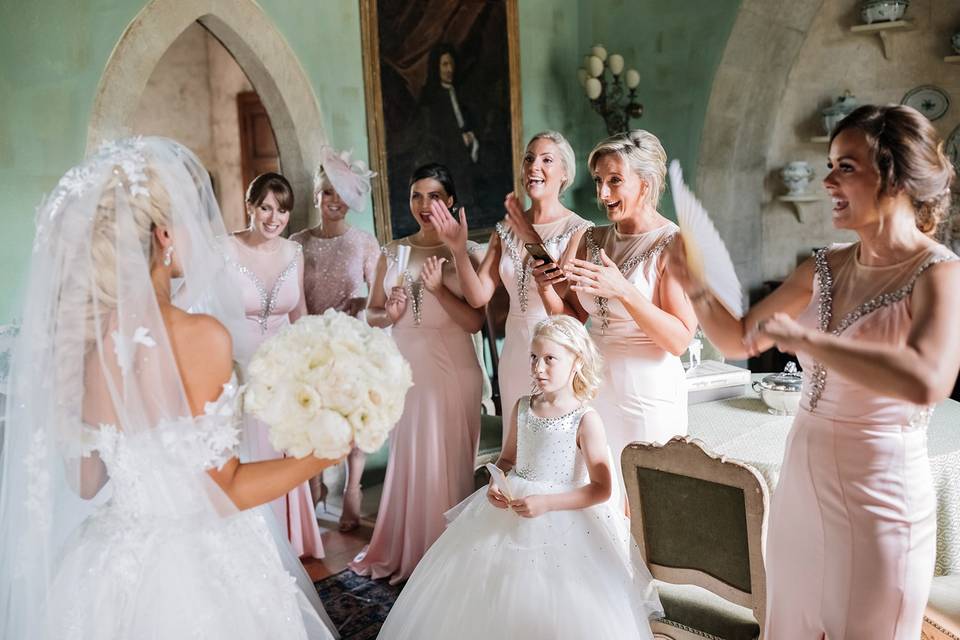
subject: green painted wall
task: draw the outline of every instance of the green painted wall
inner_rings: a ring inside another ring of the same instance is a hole
[[[520,0],[520,37],[524,137],[548,127],[567,133],[578,155],[579,176],[568,202],[581,213],[598,216],[584,162],[590,147],[605,135],[600,118],[590,109],[574,74],[589,46],[597,41],[620,53],[642,72],[641,95],[647,114],[637,124],[661,136],[670,155],[681,158],[688,172],[693,172],[712,79],[737,12],[740,0],[559,0]],[[33,211],[42,196],[70,166],[82,159],[94,93],[107,60],[121,34],[145,3],[141,0],[53,0],[24,4],[9,0],[0,1],[0,228],[0,323],[11,320],[25,275],[33,232]],[[354,149],[362,158],[367,155],[358,0],[259,0],[301,61],[320,103],[327,135],[335,146]],[[371,215],[355,220],[361,226],[372,230]]]

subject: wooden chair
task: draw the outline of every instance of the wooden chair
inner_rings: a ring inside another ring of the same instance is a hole
[[[763,549],[768,503],[767,485],[758,472],[749,466],[708,453],[698,441],[683,437],[676,437],[662,446],[639,443],[630,444],[622,453],[622,465],[631,513],[631,529],[645,562],[656,580],[665,613],[663,617],[652,621],[654,637],[673,640],[755,640],[761,637],[765,604],[765,579]]]
[[[960,640],[960,575],[948,575],[934,578],[928,603],[925,613],[921,636],[922,640]]]

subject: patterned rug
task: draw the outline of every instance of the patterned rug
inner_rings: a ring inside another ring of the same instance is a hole
[[[387,580],[375,581],[367,577],[360,576],[348,569],[315,583],[317,591],[326,611],[338,629],[342,640],[371,640],[375,639],[393,604],[399,595],[402,585],[394,586],[389,585]]]

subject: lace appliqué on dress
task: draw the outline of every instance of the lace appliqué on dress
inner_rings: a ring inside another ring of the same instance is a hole
[[[31,437],[31,442],[24,462],[29,480],[25,502],[28,512],[33,515],[33,521],[41,532],[49,531],[51,523],[51,515],[47,507],[51,504],[49,498],[51,480],[46,460],[49,454],[46,435],[42,429],[36,429]]]
[[[114,342],[114,351],[117,358],[118,364],[124,374],[128,373],[133,364],[136,351],[136,344],[140,344],[149,348],[155,348],[157,343],[150,335],[149,329],[142,326],[138,326],[130,338],[123,336],[117,331],[111,332],[111,336]]]
[[[187,429],[166,429],[161,432],[162,441],[166,449],[175,452],[177,456],[195,468],[202,469],[220,468],[230,459],[237,455],[241,432],[239,415],[237,410],[242,388],[233,379],[223,386],[223,391],[218,399],[205,405],[204,414],[186,420],[183,424]]]

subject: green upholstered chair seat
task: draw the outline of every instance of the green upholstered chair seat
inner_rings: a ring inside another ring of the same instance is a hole
[[[503,428],[501,416],[481,414],[481,429],[478,454],[500,452],[502,441],[502,432]]]
[[[960,575],[934,577],[925,617],[940,631],[949,634],[948,637],[960,637]]]
[[[658,622],[689,631],[725,640],[756,640],[760,633],[760,628],[750,609],[732,603],[704,589],[691,585],[677,585],[655,581],[665,613]]]

